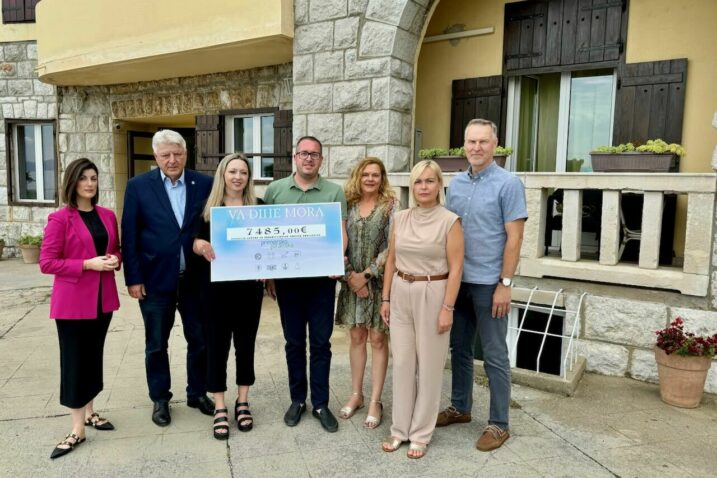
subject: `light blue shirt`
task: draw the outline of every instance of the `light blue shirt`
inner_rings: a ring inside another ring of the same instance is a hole
[[[185,210],[186,200],[186,193],[185,177],[184,170],[176,182],[173,185],[171,179],[160,170],[160,174],[179,228],[182,228]],[[185,260],[183,250],[180,246],[180,272],[185,271]]]
[[[446,207],[461,217],[465,240],[465,253],[463,275],[463,281],[474,284],[496,284],[499,280],[502,270],[503,255],[507,238],[504,224],[528,217],[526,205],[524,186],[518,177],[493,163],[474,176],[470,169],[454,177],[449,186],[446,201]]]

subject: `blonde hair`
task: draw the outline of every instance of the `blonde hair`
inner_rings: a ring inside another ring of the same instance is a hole
[[[438,202],[441,205],[445,203],[445,196],[443,175],[440,166],[435,161],[428,159],[418,162],[411,171],[409,181],[409,207],[416,207],[417,205],[414,192],[414,184],[416,181],[423,173],[427,168],[434,172],[439,183]]]
[[[212,187],[202,214],[205,222],[210,222],[211,208],[220,206],[224,203],[225,189],[225,184],[224,175],[230,162],[237,159],[242,160],[247,166],[249,173],[247,184],[242,193],[242,201],[243,205],[256,205],[256,198],[254,192],[252,178],[252,171],[250,163],[246,156],[242,153],[232,153],[222,158],[215,173]]]
[[[380,168],[381,178],[381,182],[378,189],[379,203],[384,204],[395,200],[395,194],[388,181],[387,173],[383,163],[378,157],[367,157],[358,163],[352,171],[350,176],[344,186],[345,196],[349,207],[357,203],[361,198],[361,178],[364,171],[369,165],[376,165]]]

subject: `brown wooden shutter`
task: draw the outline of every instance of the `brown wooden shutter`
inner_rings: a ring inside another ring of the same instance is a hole
[[[464,140],[464,130],[466,125],[471,119],[480,118],[492,121],[500,127],[501,123],[501,110],[503,77],[501,75],[493,76],[454,80],[452,84],[452,102],[450,136],[450,148],[463,146]]]
[[[515,70],[529,68],[536,66],[543,66],[545,62],[544,56],[546,41],[546,20],[547,4],[546,0],[505,4],[505,60],[506,70]]]
[[[39,0],[2,0],[2,11],[3,23],[10,23],[31,22],[35,22],[35,7]]]
[[[514,74],[529,74],[531,69],[543,69],[536,72],[561,71],[574,65],[602,63],[601,67],[609,67],[620,59],[626,35],[627,15],[626,0],[532,0],[505,4],[504,60],[506,72],[520,72]]]
[[[677,59],[664,61],[623,64],[618,69],[618,84],[614,125],[613,144],[630,142],[643,143],[649,139],[660,138],[667,142],[681,142],[687,66],[687,59]]]
[[[575,26],[576,30],[575,53],[574,64],[590,63],[614,60],[618,60],[623,48],[621,33],[626,19],[626,6],[624,0],[578,0],[577,17]],[[575,0],[567,0],[567,4]]]
[[[225,146],[224,141],[224,117],[221,115],[200,115],[196,117],[196,170],[209,175],[213,176],[219,162],[224,155]]]
[[[290,176],[292,172],[292,152],[293,134],[292,130],[293,116],[292,110],[280,110],[274,113],[274,155],[275,153],[274,162],[273,175],[274,179],[279,179]]]

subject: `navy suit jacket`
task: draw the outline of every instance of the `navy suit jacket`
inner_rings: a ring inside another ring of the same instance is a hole
[[[173,211],[158,168],[133,178],[127,183],[122,220],[122,249],[126,286],[144,284],[146,292],[168,293],[176,291],[180,264],[180,249],[184,250],[185,263],[188,268],[191,262],[194,225],[210,192],[213,178],[185,168],[186,203],[183,224],[178,224]]]

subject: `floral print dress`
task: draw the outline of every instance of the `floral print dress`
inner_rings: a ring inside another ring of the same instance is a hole
[[[358,203],[354,204],[350,209],[347,222],[348,246],[346,254],[348,258],[347,271],[363,271],[370,267],[372,275],[367,284],[369,293],[367,299],[360,298],[352,292],[347,282],[342,280],[335,319],[335,324],[349,327],[362,326],[387,332],[385,325],[380,317],[381,297],[383,282],[383,272],[388,251],[390,229],[394,215],[398,208],[397,200],[386,203],[380,203],[365,217],[361,217],[360,210]]]

